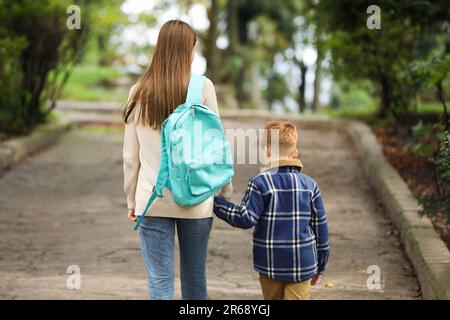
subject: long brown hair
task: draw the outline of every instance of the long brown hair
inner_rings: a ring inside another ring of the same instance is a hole
[[[192,54],[196,41],[196,34],[192,27],[188,24],[179,20],[170,20],[163,25],[159,33],[157,42],[150,65],[146,72],[140,77],[123,111],[123,116],[125,123],[129,120],[130,116],[138,104],[139,107],[138,121],[145,126],[149,126],[155,129],[160,129],[162,123],[172,112],[177,106],[185,101],[191,70]]]

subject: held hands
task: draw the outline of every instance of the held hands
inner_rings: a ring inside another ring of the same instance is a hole
[[[221,189],[218,194],[222,196],[227,199],[229,199],[233,193],[233,186],[231,181]]]
[[[230,198],[233,192],[233,187],[231,182],[230,182],[222,188],[218,194],[226,198]],[[137,217],[135,214],[135,209],[130,209],[128,210],[128,214],[127,216],[130,221],[134,223],[137,221]]]
[[[137,217],[135,215],[135,210],[133,209],[129,209],[128,212],[128,219],[130,219],[133,223],[137,221]]]

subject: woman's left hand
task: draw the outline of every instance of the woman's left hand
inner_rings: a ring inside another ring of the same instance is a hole
[[[137,217],[135,215],[135,210],[133,209],[129,209],[128,214],[128,220],[129,218],[132,222],[136,222],[137,221]]]
[[[223,187],[219,192],[219,195],[223,196],[223,197],[228,199],[232,196],[233,192],[233,186],[231,181]]]

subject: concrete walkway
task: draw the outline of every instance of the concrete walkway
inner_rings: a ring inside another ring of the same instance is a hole
[[[146,277],[139,250],[138,234],[131,231],[131,224],[127,221],[125,199],[122,189],[122,130],[111,128],[86,127],[72,130],[53,147],[29,159],[0,178],[0,298],[83,299],[146,299]],[[341,132],[300,129],[300,149],[306,173],[314,177],[321,187],[327,209],[330,229],[331,255],[327,274],[318,287],[313,289],[313,299],[413,299],[417,297],[417,283],[388,219],[364,176],[360,161],[349,138]],[[233,229],[216,219],[210,242],[208,261],[208,285],[211,299],[260,299],[258,276],[252,271],[251,254],[251,231]],[[236,172],[234,201],[239,201],[248,179],[260,171],[257,165],[237,165]],[[366,267],[376,265],[381,268],[382,290],[369,290],[366,285],[367,278]],[[81,290],[68,290],[66,286],[68,275],[66,271],[69,265],[78,265],[81,269]],[[244,128],[263,127],[263,123],[225,121],[226,126]]]

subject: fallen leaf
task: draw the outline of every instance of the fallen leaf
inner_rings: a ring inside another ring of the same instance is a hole
[[[326,283],[325,286],[327,288],[333,288],[333,284],[331,283]]]
[[[420,290],[414,293],[410,294],[410,296],[414,298],[418,298],[422,297],[422,293]]]
[[[407,271],[411,271],[412,269],[412,267],[408,264],[404,264],[403,263],[402,268]]]
[[[396,247],[398,248],[402,248],[402,242],[400,241],[396,241],[395,244]]]

